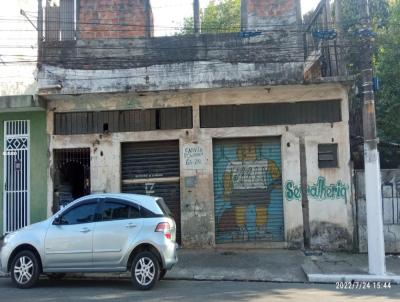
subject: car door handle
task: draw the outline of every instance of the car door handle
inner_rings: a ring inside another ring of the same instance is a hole
[[[91,231],[89,228],[84,228],[79,231],[82,233],[87,233]]]
[[[124,226],[127,228],[135,228],[136,226],[136,225],[132,223],[128,223],[128,224]]]

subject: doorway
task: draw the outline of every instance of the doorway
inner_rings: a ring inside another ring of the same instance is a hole
[[[54,150],[54,192],[53,213],[54,213],[74,200],[83,196],[90,194],[90,148],[77,148],[75,149],[62,149]]]

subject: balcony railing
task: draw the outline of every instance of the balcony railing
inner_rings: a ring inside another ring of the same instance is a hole
[[[304,36],[304,48],[305,62],[304,75],[305,79],[311,79],[337,76],[341,75],[340,72],[339,47],[337,41],[337,33],[334,22],[332,20],[329,0],[321,0],[319,4],[305,25]]]

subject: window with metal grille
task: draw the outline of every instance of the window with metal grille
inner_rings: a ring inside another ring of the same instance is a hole
[[[338,144],[319,144],[318,147],[318,167],[321,168],[334,168],[338,167]]]
[[[200,120],[201,128],[241,127],[252,126],[286,125],[301,124],[326,123],[342,122],[341,105],[341,100],[327,100],[325,101],[305,101],[290,103],[243,104],[239,105],[214,105],[200,106]]]
[[[169,108],[129,110],[90,112],[65,112],[55,113],[54,120],[54,134],[59,135],[87,134],[100,133],[125,132],[144,131],[178,129],[189,129],[193,127],[192,114],[192,107],[174,107]]]

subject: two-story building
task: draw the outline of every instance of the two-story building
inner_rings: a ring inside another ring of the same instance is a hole
[[[59,24],[50,18],[47,23],[38,73],[40,99],[47,101],[47,133],[49,138],[48,201],[48,214],[77,197],[94,192],[126,192],[162,196],[171,209],[178,226],[178,239],[184,247],[247,246],[302,247],[305,226],[309,225],[312,246],[328,249],[345,249],[352,246],[353,228],[349,134],[348,83],[326,73],[316,64],[323,54],[314,51],[312,63],[305,59],[300,0],[242,0],[242,32],[232,33],[161,37],[153,37],[151,7],[147,0],[77,1],[60,0],[60,7],[46,7],[46,16],[61,16]],[[307,198],[302,198],[302,189],[307,192]]]

